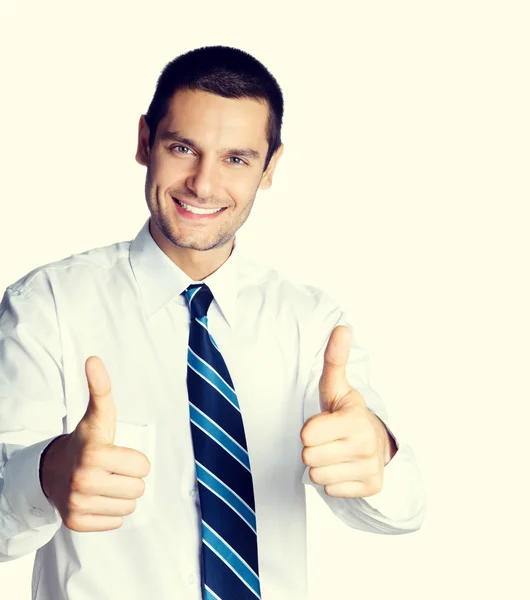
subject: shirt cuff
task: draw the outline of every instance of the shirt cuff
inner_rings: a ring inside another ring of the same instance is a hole
[[[16,515],[32,529],[38,528],[48,524],[54,524],[61,520],[60,514],[53,503],[43,492],[39,476],[40,460],[42,453],[51,442],[58,437],[56,436],[23,448],[14,452],[5,465],[4,474],[4,490],[6,498]]]
[[[423,490],[423,486],[414,455],[410,446],[399,442],[398,437],[393,433],[393,429],[388,423],[387,419],[377,415],[381,419],[396,442],[397,452],[384,468],[382,490],[377,493],[362,499],[368,506],[376,511],[390,523],[406,522],[417,517],[424,508],[425,500]],[[309,476],[309,467],[305,468],[302,480],[304,484],[313,486],[318,490],[321,486],[312,482]],[[343,505],[348,506],[348,499],[342,499]],[[358,503],[354,502],[356,508]]]

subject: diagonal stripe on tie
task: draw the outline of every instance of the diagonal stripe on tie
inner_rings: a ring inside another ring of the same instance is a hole
[[[213,387],[238,409],[237,399],[235,392],[217,372],[212,366],[199,356],[189,347],[188,360],[188,366],[207,381]]]
[[[189,392],[189,402],[203,413],[218,423],[219,427],[234,439],[241,447],[246,447],[246,443],[240,410],[229,402],[203,378],[198,375],[195,371],[188,367],[187,377],[188,388],[193,390]]]
[[[203,585],[203,600],[252,600],[261,599],[254,492],[250,462],[241,412],[235,388],[219,348],[208,329],[207,311],[214,297],[206,284],[194,284],[184,292],[190,311],[190,333],[188,345],[187,380],[190,416],[190,428],[194,451],[201,510]]]
[[[225,482],[225,484],[229,487],[250,506],[254,508],[254,498],[251,472],[242,465],[228,453],[221,449],[217,443],[209,436],[190,422],[195,458],[198,462]]]
[[[248,525],[256,534],[256,522],[254,510],[220,479],[216,475],[212,473],[196,460],[196,466],[198,479],[204,486],[221,499],[236,512]]]
[[[208,363],[216,368],[219,374],[230,387],[234,390],[234,386],[229,372],[222,356],[217,346],[213,337],[208,330],[208,322],[207,317],[203,317],[200,321],[200,327],[197,318],[191,325],[194,330],[194,335],[189,341],[189,348]]]
[[[222,600],[219,596],[212,591],[208,586],[205,586],[205,594],[204,596],[205,600]]]
[[[203,520],[202,532],[204,541],[207,545],[218,557],[225,565],[231,569],[248,588],[256,593],[259,591],[259,581],[256,574],[236,551],[222,538]]]
[[[258,595],[223,561],[219,557],[207,544],[203,542],[203,552],[205,571],[205,585],[216,592],[223,600],[255,600],[262,597]]]
[[[253,571],[257,571],[258,567],[258,561],[256,543],[256,534],[241,518],[237,512],[236,512],[217,496],[199,482],[199,488],[201,496],[201,508],[203,512],[202,518],[205,523],[218,534],[218,536],[224,540],[229,540],[230,544],[238,555],[244,558],[245,561]],[[236,530],[239,532],[237,537],[234,537],[232,532]]]
[[[208,329],[207,317],[206,317],[199,318],[194,319],[206,329],[204,330],[208,331]],[[220,351],[215,341],[209,332],[208,332],[209,338],[216,350],[220,353]]]
[[[193,423],[213,439],[247,469],[250,470],[250,465],[247,451],[230,436],[207,415],[195,407],[194,405],[190,404],[190,418]]]

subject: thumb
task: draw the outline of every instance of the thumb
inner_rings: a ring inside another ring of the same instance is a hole
[[[90,443],[107,444],[112,445],[115,437],[116,423],[116,409],[112,398],[110,378],[103,363],[99,357],[91,356],[86,360],[85,369],[89,391],[89,399],[86,412],[76,428],[85,444]]]
[[[324,355],[324,364],[322,374],[319,383],[320,400],[321,410],[332,412],[340,407],[340,400],[352,391],[352,389],[347,380],[346,371],[346,367],[349,357],[351,341],[352,336],[347,326],[342,325],[334,328],[329,339]]]

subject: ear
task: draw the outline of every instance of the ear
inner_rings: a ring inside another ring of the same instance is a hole
[[[136,156],[136,160],[140,165],[147,166],[149,161],[149,128],[145,120],[145,116],[141,115],[139,122],[138,131],[138,142]]]
[[[273,173],[274,173],[278,160],[282,156],[284,148],[283,142],[276,151],[271,158],[270,162],[262,176],[259,187],[260,190],[266,190],[270,188],[272,184]]]

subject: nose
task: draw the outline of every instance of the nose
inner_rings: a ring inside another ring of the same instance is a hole
[[[186,185],[197,197],[206,199],[211,197],[215,197],[219,184],[219,173],[216,165],[203,159],[199,159],[196,163],[189,174],[186,180]]]

